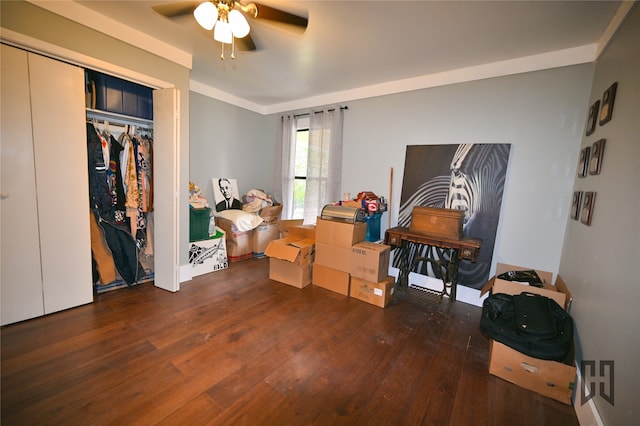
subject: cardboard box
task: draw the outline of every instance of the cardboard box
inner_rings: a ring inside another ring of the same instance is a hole
[[[340,271],[349,273],[351,268],[351,249],[342,247],[334,246],[324,243],[316,242],[315,253],[315,263],[335,269]]]
[[[538,393],[566,404],[571,405],[571,398],[576,378],[576,367],[572,361],[571,364],[529,357],[497,341],[490,340],[490,354],[489,373],[524,388]],[[574,360],[572,355],[569,360]]]
[[[389,272],[390,251],[391,247],[387,245],[370,242],[361,242],[351,247],[350,260],[351,265],[349,271],[352,276],[368,281],[377,283],[383,281]]]
[[[324,288],[343,295],[348,296],[349,294],[350,274],[347,272],[339,271],[317,263],[313,265],[312,280],[313,285]]]
[[[316,229],[316,225],[299,225],[297,226],[292,226],[288,228],[288,236],[294,238],[313,240],[315,241]]]
[[[192,277],[228,268],[228,261],[227,256],[225,235],[221,228],[216,228],[217,232],[215,236],[209,239],[199,241],[191,242],[189,246],[189,264],[191,265]]]
[[[269,278],[272,280],[287,284],[299,288],[303,288],[310,284],[311,284],[312,270],[312,264],[301,265],[276,258],[270,258]]]
[[[558,276],[554,285],[552,281],[553,274],[551,272],[536,270],[534,268],[498,263],[496,266],[496,274],[481,288],[481,296],[490,291],[494,293],[501,293],[513,295],[519,294],[525,291],[549,297],[563,307],[568,311],[572,301],[572,296],[565,282]],[[530,270],[534,269],[543,282],[543,288],[528,285],[528,283],[522,283],[504,280],[496,277],[505,272],[523,270]]]
[[[335,246],[350,248],[354,245],[365,240],[366,236],[367,226],[365,222],[360,222],[350,223],[328,220],[318,217],[316,225],[316,242],[324,243]]]
[[[279,221],[280,231],[282,235],[282,238],[289,236],[289,228],[296,226],[300,226],[304,224],[302,219],[291,219],[289,220],[281,220]]]
[[[538,359],[525,355],[510,347],[494,340],[490,339],[490,350],[489,373],[522,387],[567,404],[571,404],[571,397],[575,381],[576,370],[574,362],[574,354],[572,350],[565,362]],[[481,290],[481,296],[489,291],[513,295],[528,292],[543,295],[555,301],[566,310],[570,309],[572,298],[571,294],[565,282],[558,276],[554,285],[552,281],[553,274],[547,271],[535,270],[543,283],[543,287],[537,287],[524,283],[509,281],[497,278],[501,274],[508,271],[529,270],[534,268],[498,263],[496,267],[496,275],[489,280]]]
[[[269,223],[264,222],[253,230],[252,241],[252,245],[253,257],[257,257],[259,258],[264,257],[266,248],[271,241],[278,239],[280,239],[280,228],[277,221]]]
[[[459,239],[462,237],[464,213],[462,210],[438,208],[421,206],[414,206],[411,215],[410,232],[455,239]]]
[[[351,278],[349,296],[382,308],[386,307],[391,301],[395,292],[395,278],[392,276],[388,276],[383,280],[379,282],[371,282],[352,276]]]
[[[307,265],[313,263],[314,259],[315,245],[314,241],[306,239],[298,239],[291,237],[271,241],[265,250],[265,255],[274,258],[286,261],[300,265]]]
[[[277,223],[280,217],[282,209],[282,205],[275,205],[262,208],[259,213],[259,216],[263,218],[263,222],[268,224],[273,223]]]
[[[252,257],[253,231],[238,231],[232,221],[228,219],[220,217],[216,217],[216,225],[224,231],[226,235],[227,255],[230,262],[247,259]]]

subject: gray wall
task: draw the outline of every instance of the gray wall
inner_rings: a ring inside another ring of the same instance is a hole
[[[582,65],[472,82],[348,103],[349,108],[345,115],[344,142],[343,192],[357,193],[366,189],[388,197],[390,168],[393,167],[393,195],[390,226],[396,226],[407,145],[478,143],[511,143],[511,151],[494,257],[494,261],[531,267],[554,272],[558,270],[562,243],[566,226],[577,153],[581,138],[592,75],[592,65]],[[387,229],[387,214],[382,217],[382,228]]]
[[[211,207],[215,210],[215,204],[211,179],[217,177],[236,178],[240,195],[246,194],[250,189],[261,189],[270,194],[276,189],[274,174],[274,164],[276,160],[276,120],[210,98],[191,91],[190,98],[190,136],[191,140],[190,165],[190,180],[199,186]]]
[[[396,225],[407,144],[511,143],[512,147],[494,259],[499,262],[522,265],[554,272],[558,270],[567,221],[578,154],[587,108],[593,65],[580,65],[349,102],[345,112],[342,192],[372,191],[388,198],[390,167],[394,173],[391,215],[391,227]],[[279,115],[272,115],[261,121],[258,115],[191,92],[191,177],[201,188],[208,199],[213,200],[210,178],[224,173],[237,178],[240,192],[262,185],[279,193],[274,177],[275,144]],[[382,232],[387,229],[388,215],[382,217]]]
[[[578,360],[613,360],[615,364],[614,407],[598,394],[594,399],[605,425],[624,425],[637,424],[640,413],[638,409],[640,350],[639,312],[640,298],[640,152],[640,8],[636,7],[627,17],[609,45],[597,61],[589,104],[602,99],[603,93],[613,82],[618,82],[612,120],[603,126],[597,126],[594,134],[583,138],[582,146],[587,146],[602,138],[607,139],[601,175],[575,179],[575,191],[598,191],[591,227],[572,221],[568,223],[559,272],[571,286],[575,300],[572,314],[576,322],[579,342]],[[584,381],[602,381],[587,376]]]

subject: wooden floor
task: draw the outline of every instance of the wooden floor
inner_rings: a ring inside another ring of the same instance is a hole
[[[3,426],[48,424],[85,425],[206,425],[244,424],[249,425],[578,425],[573,408],[525,390],[488,374],[488,342],[479,332],[480,308],[461,303],[400,297],[383,309],[312,286],[300,289],[268,280],[268,259],[253,259],[230,264],[229,269],[194,278],[175,295],[146,284],[101,294],[93,304],[1,328],[1,421]]]

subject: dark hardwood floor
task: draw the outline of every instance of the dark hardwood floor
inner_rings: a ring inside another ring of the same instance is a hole
[[[146,284],[97,295],[95,303],[1,328],[1,420],[3,426],[49,424],[80,425],[124,424],[205,425],[337,425],[578,425],[573,408],[518,387],[488,374],[488,341],[479,331],[480,308],[462,303],[400,296],[383,309],[312,286],[300,289],[268,280],[268,259],[252,259],[231,264],[229,268],[185,282],[175,295]]]

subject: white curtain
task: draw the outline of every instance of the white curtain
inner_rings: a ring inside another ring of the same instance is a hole
[[[283,208],[281,216],[284,219],[289,219],[293,217],[293,192],[295,173],[295,156],[297,120],[295,116],[290,115],[281,117],[281,125],[279,129],[279,133],[278,142],[281,155],[277,157],[279,164],[276,164],[276,168],[281,185],[282,193],[280,197]]]
[[[328,203],[340,200],[340,194],[342,161],[343,111],[339,106],[335,108],[312,112],[310,116],[308,160],[307,171],[304,210],[304,224],[314,224],[322,209]]]
[[[309,135],[308,158],[303,219],[305,224],[315,224],[322,208],[329,203],[340,200],[342,155],[343,110],[339,107],[310,113],[309,122]],[[296,145],[298,119],[295,115],[281,116],[281,122],[278,141],[281,154],[276,169],[281,170],[282,200],[283,209],[281,218],[286,219],[293,218]]]

